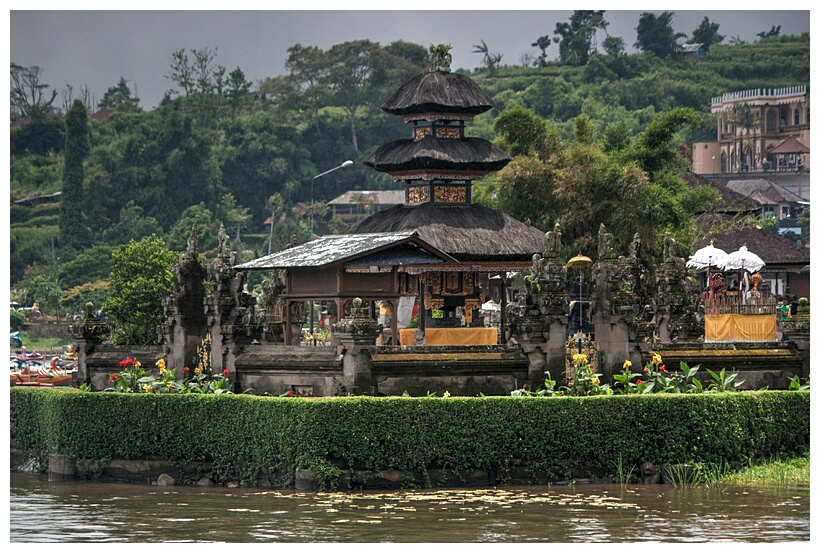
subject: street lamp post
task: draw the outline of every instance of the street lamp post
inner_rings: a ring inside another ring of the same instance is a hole
[[[346,160],[341,164],[333,168],[319,174],[313,177],[311,182],[310,227],[310,239],[312,242],[314,235],[313,221],[314,217],[314,181],[319,178],[337,170],[340,169],[352,166],[353,162],[350,160]],[[314,302],[312,298],[310,301],[310,332],[314,347],[316,344],[316,340],[314,332]]]

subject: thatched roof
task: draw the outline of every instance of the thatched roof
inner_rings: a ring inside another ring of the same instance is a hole
[[[498,171],[509,163],[510,159],[501,149],[485,139],[472,137],[457,140],[443,139],[428,136],[420,140],[406,139],[394,141],[378,147],[363,163],[379,171],[390,173],[400,171],[425,169],[444,170]]]
[[[493,261],[531,260],[532,255],[542,251],[545,234],[536,228],[525,224],[499,211],[491,209],[479,204],[457,205],[420,204],[401,205],[374,214],[348,228],[345,232],[351,234],[382,232],[416,231],[423,241],[461,261]]]
[[[701,214],[697,219],[698,234],[704,237],[697,240],[694,245],[694,252],[714,241],[714,246],[730,253],[745,245],[752,252],[756,254],[766,263],[767,267],[778,266],[792,266],[796,271],[810,263],[810,248],[797,244],[786,238],[763,230],[748,226],[738,229],[736,224],[731,223],[732,217],[728,215],[715,213]],[[707,233],[711,228],[722,229],[715,233]]]
[[[433,71],[417,75],[406,82],[382,105],[382,109],[389,113],[399,115],[419,114],[429,112],[476,115],[491,109],[494,105],[491,99],[469,77],[456,73],[437,71]]]

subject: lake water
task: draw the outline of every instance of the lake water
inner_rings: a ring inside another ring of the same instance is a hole
[[[769,487],[752,486],[682,487],[655,485],[584,485],[340,493],[301,493],[263,488],[238,488],[182,486],[166,487],[112,483],[49,482],[46,475],[12,472],[10,478],[10,539],[11,543],[42,542],[52,543],[199,542],[245,543],[257,542],[440,543],[527,543],[672,542],[808,542],[810,538],[810,497],[808,485]]]

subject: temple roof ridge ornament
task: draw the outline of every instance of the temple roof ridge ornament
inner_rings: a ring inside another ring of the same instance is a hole
[[[429,48],[429,55],[430,67],[429,71],[435,71],[450,72],[451,70],[452,56],[449,51],[453,48],[450,44],[443,44],[433,45],[431,44]]]

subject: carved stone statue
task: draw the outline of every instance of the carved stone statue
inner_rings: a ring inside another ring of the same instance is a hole
[[[546,233],[544,243],[544,257],[550,258],[551,257],[556,257],[560,255],[562,246],[561,241],[561,235],[560,224],[556,222],[552,230]]]
[[[598,260],[607,259],[615,258],[614,246],[613,244],[614,238],[612,234],[606,231],[605,225],[601,222],[598,235]]]
[[[187,251],[188,255],[195,257],[198,252],[198,240],[197,229],[196,225],[193,225],[191,231],[187,240]]]
[[[633,239],[629,246],[629,258],[634,260],[640,257],[640,251],[642,242],[640,236],[638,232],[636,232],[633,237]]]
[[[220,227],[218,233],[218,256],[220,257],[229,258],[231,250],[230,249],[230,239],[226,233],[224,225],[220,223]]]
[[[671,261],[675,259],[676,242],[671,236],[670,232],[667,230],[665,233],[663,243],[663,261]]]

